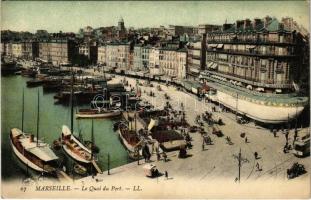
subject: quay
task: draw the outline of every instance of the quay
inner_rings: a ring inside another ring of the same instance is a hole
[[[242,166],[241,171],[241,182],[264,181],[273,181],[286,180],[286,170],[295,162],[303,163],[307,169],[310,165],[307,158],[298,158],[290,153],[284,154],[282,150],[285,143],[285,136],[280,132],[277,133],[277,137],[274,137],[270,130],[257,126],[253,123],[245,124],[240,124],[236,123],[234,114],[227,112],[213,112],[214,117],[221,117],[225,125],[219,127],[225,135],[225,137],[219,138],[215,135],[211,135],[213,145],[207,145],[202,152],[202,136],[198,133],[191,133],[193,148],[188,150],[189,157],[184,159],[179,159],[176,151],[166,153],[168,157],[169,162],[164,162],[162,158],[158,161],[155,153],[151,158],[151,164],[155,165],[162,174],[166,171],[172,179],[167,180],[164,176],[154,179],[147,178],[144,174],[143,167],[146,163],[142,160],[133,162],[132,163],[109,170],[110,176],[107,171],[94,177],[87,177],[80,180],[83,181],[104,181],[105,183],[125,177],[131,178],[149,183],[165,183],[170,181],[173,184],[180,184],[184,181],[189,182],[199,180],[203,183],[210,183],[219,180],[225,180],[231,184],[235,183],[238,173],[238,163],[234,156],[237,155],[240,149],[246,161]],[[171,96],[169,101],[173,108],[179,109],[182,102],[186,112],[186,118],[190,125],[196,125],[195,120],[196,116],[207,111],[212,112],[212,108],[213,104],[198,100],[194,95],[179,91],[174,86],[167,86],[153,81],[154,87],[149,87],[139,86],[142,91],[142,99],[147,101],[153,104],[155,108],[163,109],[166,101],[164,96],[165,92]],[[308,173],[297,178],[305,183],[309,181],[309,175]],[[132,86],[136,83],[135,79],[126,77],[126,79]],[[119,82],[123,77],[117,76],[110,82]],[[225,138],[227,136],[231,138],[233,145],[227,144]],[[245,133],[248,139],[247,143],[240,136],[241,133]],[[261,158],[257,161],[254,157],[254,152],[258,152]],[[152,90],[156,93],[156,97],[151,97],[147,94]],[[293,142],[293,130],[290,130],[289,141]],[[256,166],[257,162],[262,167],[262,171],[257,171]],[[156,92],[156,85],[161,85],[162,91]],[[205,130],[210,134],[211,128],[205,124]],[[305,130],[299,128],[299,132]]]

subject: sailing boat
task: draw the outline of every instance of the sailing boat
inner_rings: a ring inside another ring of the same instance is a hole
[[[101,171],[97,165],[93,156],[92,151],[93,150],[88,149],[85,145],[81,143],[77,137],[73,134],[73,88],[74,74],[72,74],[71,91],[71,129],[70,129],[65,125],[62,126],[62,133],[61,137],[62,141],[62,146],[64,150],[67,154],[69,156],[74,160],[81,163],[88,164],[92,163],[98,172],[101,173]]]
[[[80,112],[76,113],[76,118],[108,118],[117,117],[121,115],[121,111],[118,109],[112,109],[99,107],[95,106],[98,108],[90,109],[79,109],[79,111]],[[104,94],[103,101],[106,105],[107,100],[108,102],[110,101],[104,98],[108,95],[105,92]],[[93,104],[96,105],[96,103]],[[95,101],[97,100],[96,98]],[[106,91],[105,89],[104,91]]]
[[[33,134],[24,133],[24,91],[23,89],[23,101],[22,106],[23,104],[22,113],[22,130],[15,128],[11,129],[10,136],[10,140],[12,148],[16,156],[28,167],[36,171],[46,173],[53,175],[56,175],[57,166],[57,162],[58,158],[51,149],[49,145],[38,139],[39,137],[39,90],[38,93],[38,100],[37,123],[37,133],[35,138]]]

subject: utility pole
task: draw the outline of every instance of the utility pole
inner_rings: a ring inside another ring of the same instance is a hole
[[[238,160],[238,170],[239,168],[238,173],[238,178],[240,184],[241,167],[241,148],[240,148]]]
[[[139,152],[139,148],[137,148],[137,164],[140,165],[139,161],[140,157]]]
[[[110,154],[108,152],[108,175],[110,175]]]
[[[233,155],[234,158],[238,160],[238,180],[240,184],[241,174],[241,168],[243,163],[248,162],[250,162],[245,158],[243,158],[241,152],[241,147],[238,155]]]
[[[237,93],[236,106],[236,119],[237,121],[238,113],[238,93]]]

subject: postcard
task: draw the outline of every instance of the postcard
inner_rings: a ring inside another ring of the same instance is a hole
[[[57,198],[70,199],[117,198],[121,199],[238,198],[310,198],[310,38],[309,15],[310,1],[283,1],[3,1],[1,8],[1,194],[3,198]]]

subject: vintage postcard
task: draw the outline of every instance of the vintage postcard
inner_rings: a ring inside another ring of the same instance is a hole
[[[119,198],[123,199],[168,198],[310,198],[310,88],[309,1],[288,1],[1,1],[1,198]]]

